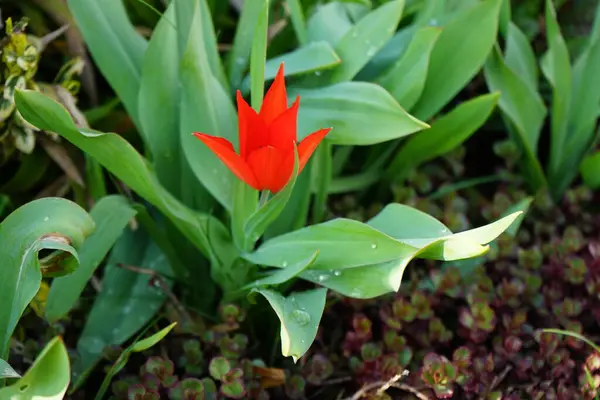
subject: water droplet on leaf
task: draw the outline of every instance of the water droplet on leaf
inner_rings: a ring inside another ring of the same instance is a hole
[[[371,244],[371,248],[374,249],[378,248],[377,247],[377,245],[378,244],[375,243]]]
[[[282,263],[282,267],[284,267],[284,268],[288,266],[288,262],[287,261],[283,261]]]
[[[342,275],[342,272],[338,270],[336,270],[332,273],[337,277],[338,277]]]
[[[307,312],[300,310],[294,310],[292,313],[292,317],[295,321],[295,322],[301,326],[305,326],[306,325],[311,321],[311,317],[310,316]]]

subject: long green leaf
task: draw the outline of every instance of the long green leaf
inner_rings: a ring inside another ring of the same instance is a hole
[[[0,389],[0,398],[10,400],[62,400],[67,390],[70,380],[70,367],[69,358],[66,347],[60,337],[54,337],[44,348],[24,376],[10,386]]]
[[[532,89],[531,85],[526,84],[516,72],[508,68],[501,56],[498,49],[495,49],[490,56],[484,68],[485,79],[490,90],[501,92],[499,107],[510,122],[514,127],[514,140],[518,143],[524,154],[522,165],[523,171],[534,191],[538,190],[545,185],[545,179],[543,171],[537,156],[537,150],[540,133],[546,116],[546,109],[540,95]]]
[[[548,50],[542,59],[541,64],[543,74],[550,83],[552,88],[551,131],[550,156],[548,172],[551,189],[554,196],[559,195],[554,190],[552,183],[558,180],[563,173],[560,169],[564,154],[567,141],[569,109],[572,96],[572,73],[567,45],[561,34],[552,0],[546,0],[546,10],[545,14],[546,26],[546,33],[548,44]]]
[[[413,109],[414,115],[423,120],[427,120],[433,116],[447,104],[473,77],[482,67],[496,40],[500,7],[502,0],[485,0],[471,7],[460,11],[443,29],[432,51],[425,87],[419,100]]]
[[[102,198],[89,213],[96,225],[95,231],[85,242],[79,252],[79,267],[73,273],[66,276],[54,279],[46,302],[46,318],[52,322],[64,317],[75,304],[96,269],[117,240],[131,219],[135,216],[136,212],[124,197],[115,195]],[[76,264],[77,260],[70,260],[68,264]],[[66,268],[75,269],[74,265]]]
[[[162,17],[154,30],[143,61],[138,103],[141,128],[147,138],[151,152],[154,169],[161,184],[175,196],[179,196],[181,183],[181,179],[179,175],[181,162],[180,155],[179,126],[179,106],[180,94],[179,81],[177,37],[175,13],[175,7],[172,3]]]
[[[4,266],[0,270],[0,335],[0,357],[7,356],[10,337],[23,311],[38,291],[42,276],[41,268],[45,268],[48,272],[60,272],[67,273],[65,261],[77,256],[75,249],[80,247],[86,237],[90,235],[94,228],[94,222],[82,208],[67,200],[55,198],[44,198],[27,203],[6,217],[0,225],[0,245]],[[66,259],[49,265],[40,265],[37,253],[43,249],[62,250],[71,254]]]
[[[254,34],[254,38],[251,51],[250,69],[251,87],[251,104],[255,111],[259,112],[262,104],[264,93],[265,66],[267,47],[268,26],[269,18],[269,0],[261,0],[262,5],[257,24]]]
[[[194,212],[180,203],[174,198],[159,184],[149,168],[148,163],[130,144],[117,134],[105,134],[95,131],[82,131],[78,130],[63,107],[53,100],[35,91],[25,91],[16,93],[15,97],[18,109],[27,121],[41,129],[58,133],[79,148],[93,157],[110,172],[116,176],[142,197],[158,208],[173,222],[190,241],[208,257],[215,257],[212,253],[210,243],[214,244],[227,236],[225,228],[217,219],[207,215]],[[209,234],[212,239],[209,244]]]
[[[592,154],[585,158],[581,164],[580,169],[583,181],[589,188],[596,189],[600,188],[600,151],[599,151]]]
[[[129,20],[122,1],[118,0],[68,0],[69,9],[74,17],[95,62],[106,79],[118,95],[132,119],[137,127],[142,128],[138,116],[138,95],[140,84],[143,57],[147,47],[147,42],[135,29]]]
[[[418,30],[409,45],[403,56],[382,75],[375,81],[391,93],[401,106],[408,110],[410,110],[418,100],[424,88],[432,49],[441,31],[438,27],[426,27]]]
[[[193,136],[192,132],[200,132],[224,138],[235,144],[237,143],[236,114],[228,94],[211,72],[204,49],[202,44],[204,40],[199,6],[195,6],[186,49],[181,62],[180,75],[182,91],[180,137],[184,155],[198,181],[228,210],[232,209],[231,196],[233,189],[234,176],[230,171],[209,148]],[[187,182],[188,186],[195,183]]]
[[[353,26],[342,4],[338,2],[332,2],[327,4],[317,6],[316,10],[307,22],[308,37],[310,42],[321,41],[327,41],[333,48],[351,28]]]
[[[300,0],[286,0],[289,8],[290,16],[295,33],[297,38],[300,45],[306,45],[308,42],[308,36],[306,27],[306,23]]]
[[[351,80],[386,43],[393,35],[400,20],[404,6],[404,0],[393,0],[373,11],[363,18],[346,33],[335,46],[335,50],[342,60],[342,63],[333,72],[330,78],[330,83],[337,83]]]
[[[511,22],[508,27],[505,50],[505,55],[504,59],[507,67],[518,75],[523,82],[529,86],[533,92],[537,92],[539,76],[536,56],[527,36],[518,28],[518,26]]]
[[[394,158],[387,172],[391,180],[401,181],[409,171],[422,163],[449,152],[461,144],[475,132],[486,121],[498,102],[499,92],[480,96],[461,104],[447,114],[435,120],[431,128],[410,137]]]
[[[317,89],[290,89],[289,97],[301,95],[301,106],[299,110],[298,127],[299,137],[303,137],[309,133],[328,126],[334,127],[327,137],[332,144],[351,145],[367,145],[379,143],[408,135],[428,127],[428,125],[411,116],[395,101],[391,95],[378,85],[364,82],[346,82]],[[371,122],[377,120],[377,125]]]

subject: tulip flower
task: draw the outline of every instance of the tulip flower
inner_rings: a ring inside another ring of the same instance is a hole
[[[282,62],[274,81],[265,96],[259,114],[252,109],[243,98],[238,89],[237,93],[239,140],[239,155],[235,151],[232,143],[225,139],[197,132],[193,134],[212,150],[226,166],[240,179],[253,188],[259,190],[268,190],[272,193],[276,193],[282,189],[291,178],[293,173],[297,138],[297,119],[300,97],[298,96],[292,106],[288,108],[286,88],[284,78],[284,67]],[[317,131],[309,135],[297,145],[299,163],[297,172],[300,173],[318,145],[332,128],[325,128]]]

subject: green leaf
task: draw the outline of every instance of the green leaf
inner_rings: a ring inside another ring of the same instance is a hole
[[[231,195],[236,178],[231,172],[209,148],[191,134],[195,132],[200,132],[224,138],[236,145],[237,141],[236,113],[228,95],[211,72],[203,46],[203,34],[199,9],[196,5],[190,31],[186,49],[181,62],[180,73],[182,92],[180,137],[184,155],[198,181],[202,183],[210,193],[216,199],[228,210],[232,208]]]
[[[180,96],[178,62],[179,56],[177,45],[177,32],[175,24],[175,7],[173,2],[167,9],[154,30],[143,60],[138,103],[141,128],[147,140],[152,156],[152,162],[158,178],[162,185],[175,196],[179,196],[181,185],[180,170],[181,166],[179,133],[179,106]]]
[[[583,180],[586,185],[592,189],[600,188],[600,151],[597,151],[584,159],[581,164],[580,169],[581,174]]]
[[[96,400],[102,400],[106,391],[108,388],[113,377],[126,366],[126,365],[132,352],[142,352],[154,346],[164,338],[174,327],[177,323],[175,322],[146,338],[135,342],[121,353],[119,357],[111,367],[106,376],[96,396]]]
[[[492,223],[476,229],[454,234],[444,225],[427,214],[407,206],[396,204],[390,204],[375,217],[368,222],[368,224],[402,243],[410,244],[413,250],[407,251],[393,259],[352,268],[335,268],[328,270],[311,268],[300,274],[302,278],[326,287],[346,296],[365,299],[377,297],[381,295],[399,290],[405,268],[413,258],[431,258],[441,260],[455,260],[480,256],[488,250],[486,244],[491,242],[505,230],[509,228],[519,216],[518,212]]]
[[[274,79],[281,63],[285,63],[285,76],[287,77],[305,74],[331,68],[339,64],[341,61],[330,45],[324,41],[314,42],[290,52],[268,60],[265,65],[265,80],[269,80]],[[249,78],[247,77],[242,85],[242,91],[246,93],[249,89]]]
[[[0,389],[0,398],[14,400],[59,400],[63,399],[68,387],[70,380],[70,372],[69,359],[66,348],[60,337],[55,337],[45,346],[32,365],[23,377],[10,386]]]
[[[364,81],[373,81],[402,58],[406,51],[416,32],[420,28],[415,24],[411,24],[398,30],[387,43],[356,76],[355,80]]]
[[[128,349],[132,352],[141,352],[146,350],[152,347],[162,340],[175,326],[178,322],[174,322],[169,325],[158,332],[146,338],[136,342]]]
[[[508,216],[512,214],[518,212],[522,212],[514,221],[505,231],[505,233],[513,237],[516,237],[518,231],[525,217],[526,216],[533,201],[533,197],[526,197],[510,207],[502,215],[503,217]]]
[[[375,81],[387,90],[405,109],[410,110],[418,100],[424,88],[428,69],[431,52],[436,41],[442,30],[436,27],[425,27],[418,30],[415,34],[403,56],[395,63],[383,74]]]
[[[32,154],[22,154],[20,160],[19,166],[16,172],[4,183],[0,189],[0,192],[9,194],[22,193],[32,189],[44,176],[48,172],[48,168],[50,164],[50,159],[42,150],[36,149]]]
[[[20,378],[21,376],[5,361],[1,359],[0,360],[0,379],[13,378]]]
[[[347,32],[344,35],[335,46],[335,51],[341,57],[342,62],[333,72],[330,78],[330,83],[337,83],[351,80],[386,43],[393,35],[400,20],[404,6],[404,0],[393,0],[371,12],[363,18]]]
[[[546,185],[543,171],[537,157],[537,148],[540,134],[546,115],[546,110],[541,96],[522,80],[521,76],[507,66],[501,56],[498,49],[495,49],[489,57],[484,69],[484,74],[488,87],[492,90],[501,92],[499,107],[515,129],[510,130],[514,132],[513,137],[523,151],[524,157],[522,164],[523,171],[534,191]]]
[[[539,76],[536,56],[532,48],[526,35],[514,23],[510,22],[507,33],[505,52],[505,65],[516,74],[525,84],[529,86],[532,92],[537,92],[538,88],[538,82]]]
[[[289,9],[290,17],[298,41],[301,46],[308,44],[308,36],[307,32],[306,23],[300,0],[286,0]]]
[[[15,93],[16,104],[19,110],[26,120],[41,129],[57,133],[94,158],[109,171],[120,179],[136,193],[161,210],[181,231],[191,242],[207,256],[211,256],[212,251],[208,238],[209,233],[213,242],[227,236],[225,228],[216,218],[207,215],[194,212],[177,201],[159,184],[149,168],[148,163],[130,144],[117,134],[105,134],[95,131],[81,131],[76,128],[65,109],[55,101],[35,91],[24,91]]]
[[[338,2],[333,2],[323,5],[318,5],[315,11],[308,21],[307,25],[308,37],[310,42],[327,41],[333,48],[353,26],[342,4]]]
[[[541,329],[541,331],[547,333],[551,333],[574,337],[575,338],[584,342],[592,348],[595,352],[600,353],[600,347],[584,336],[576,332],[569,331],[558,329],[553,329],[547,328],[545,329]]]
[[[0,270],[0,338],[0,357],[6,356],[9,348],[9,340],[22,313],[38,291],[42,276],[41,268],[49,272],[65,271],[65,261],[78,257],[75,249],[80,248],[84,240],[94,229],[94,222],[82,208],[70,201],[57,198],[43,198],[23,205],[4,219],[0,225],[0,252],[3,256],[3,266]],[[44,249],[63,250],[71,255],[62,261],[56,260],[52,264],[42,265],[38,259],[38,252]]]
[[[319,251],[317,250],[309,257],[299,262],[281,269],[277,270],[266,277],[257,280],[245,286],[242,290],[247,290],[263,286],[263,287],[280,285],[289,281],[311,266],[317,258]]]
[[[233,46],[229,54],[228,63],[228,73],[230,80],[232,89],[236,89],[240,87],[246,69],[250,58],[251,50],[255,35],[255,31],[258,19],[263,11],[263,4],[259,0],[245,3],[238,21],[233,42]]]
[[[117,240],[131,219],[135,216],[136,212],[123,196],[113,195],[101,199],[89,213],[96,225],[95,231],[84,243],[79,252],[79,268],[75,269],[77,265],[67,266],[68,270],[75,270],[72,274],[54,279],[47,299],[46,310],[47,321],[54,322],[66,315],[78,300],[86,285],[96,269]],[[76,264],[77,260],[71,259],[67,264]]]
[[[295,362],[307,352],[315,338],[323,312],[325,305],[327,290],[322,288],[307,291],[291,293],[287,298],[276,292],[266,289],[257,289],[256,292],[264,296],[273,308],[281,322],[281,329],[280,333],[282,354],[287,357],[291,356]]]
[[[391,95],[378,85],[364,82],[346,82],[315,89],[306,89],[290,90],[289,97],[293,98],[297,95],[301,96],[302,105],[299,109],[298,130],[301,136],[325,127],[332,126],[333,130],[328,134],[327,138],[332,144],[351,145],[369,145],[387,141],[405,136],[428,127],[428,125],[416,119],[410,115],[395,101]],[[377,120],[377,125],[371,122]]]
[[[408,172],[423,163],[448,152],[459,146],[483,125],[495,107],[499,97],[498,92],[480,96],[459,105],[450,112],[434,121],[431,128],[410,137],[405,144],[396,155],[387,171],[388,176],[395,181],[402,181]]]
[[[551,131],[550,156],[548,171],[551,191],[555,197],[559,194],[554,191],[552,183],[559,179],[561,174],[560,165],[562,163],[566,144],[566,138],[568,130],[568,121],[572,87],[572,74],[569,55],[567,46],[560,32],[552,0],[546,0],[546,11],[545,15],[546,25],[546,33],[548,44],[548,51],[543,57],[541,63],[543,74],[550,83],[552,88]]]
[[[128,340],[154,317],[166,299],[166,295],[160,288],[150,284],[151,275],[128,270],[126,266],[133,266],[153,271],[159,275],[170,275],[170,267],[165,256],[154,243],[150,241],[145,230],[139,229],[134,232],[126,230],[114,247],[111,253],[105,269],[102,292],[98,293],[77,344],[79,357],[73,367],[76,387],[80,386],[96,363],[101,359],[104,349],[109,346],[120,345]],[[164,281],[169,287],[173,284],[169,281]]]
[[[245,251],[249,250],[251,248],[251,244],[247,239],[245,229],[246,223],[250,217],[258,209],[258,191],[254,189],[241,180],[237,180],[234,187],[232,221],[232,233],[235,244],[240,250]]]
[[[127,13],[122,1],[106,0],[68,0],[69,9],[75,20],[95,63],[111,86],[117,94],[137,127],[141,127],[138,115],[138,97],[143,57],[147,47],[147,42],[136,30],[127,17]]]
[[[332,179],[333,172],[332,157],[333,147],[328,140],[324,140],[316,150],[312,161],[314,165],[312,180],[313,180],[313,189],[315,193],[315,197],[313,203],[313,207],[312,218],[314,224],[322,221],[327,208],[327,204],[329,189]]]
[[[420,98],[413,110],[415,116],[423,120],[427,120],[433,116],[440,110],[465,86],[482,67],[496,40],[500,7],[502,0],[485,0],[474,6],[460,11],[443,29],[433,49],[430,60],[426,83]]]
[[[262,4],[260,13],[258,17],[258,21],[254,33],[254,38],[251,51],[250,69],[251,87],[251,104],[255,111],[259,112],[262,104],[264,93],[265,65],[267,46],[267,39],[269,19],[269,0],[261,0]]]

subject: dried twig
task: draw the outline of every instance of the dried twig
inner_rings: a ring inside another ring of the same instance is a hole
[[[399,388],[397,383],[402,377],[406,376],[407,371],[402,372],[404,373],[397,374],[387,381],[380,381],[371,383],[364,386],[359,390],[352,396],[343,400],[358,400],[370,391],[376,389],[378,394],[380,394],[384,392],[391,387]]]
[[[506,377],[508,373],[512,370],[512,366],[509,365],[505,367],[505,368],[501,373],[494,378],[490,387],[489,392],[492,392]]]

